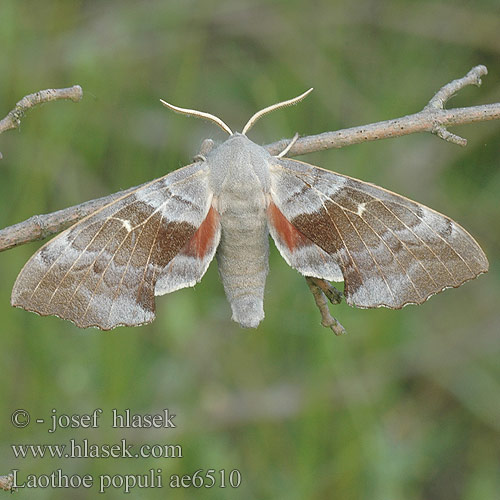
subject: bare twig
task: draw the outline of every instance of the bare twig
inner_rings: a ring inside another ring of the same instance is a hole
[[[466,86],[471,85],[475,85],[479,87],[481,84],[481,76],[487,75],[487,68],[482,64],[471,69],[465,77],[453,81],[444,86],[437,92],[424,109],[432,111],[438,110],[443,110],[445,103],[460,90]],[[443,139],[462,146],[466,146],[467,140],[457,135],[450,132],[442,125],[436,123],[435,127],[431,132]]]
[[[437,127],[467,124],[484,121],[500,119],[500,103],[435,111],[426,110],[399,118],[356,127],[309,136],[298,139],[287,156],[297,156],[313,152],[335,148],[340,148],[351,145],[383,139],[393,138],[420,132],[433,132]],[[268,145],[265,148],[272,154],[277,154],[289,143],[290,139],[284,139]],[[463,147],[467,143],[460,142]]]
[[[135,190],[141,186],[137,186],[104,197],[92,200],[48,214],[38,215],[33,216],[22,222],[0,230],[0,252],[28,242],[44,239],[49,236],[63,230],[106,205]]]
[[[0,134],[8,130],[16,128],[20,126],[20,122],[27,110],[39,104],[56,100],[72,100],[74,103],[80,101],[83,95],[82,88],[78,85],[69,88],[55,89],[50,89],[42,90],[26,96],[16,103],[15,107],[0,122]]]
[[[469,85],[475,85],[479,87],[481,84],[481,77],[487,75],[487,68],[483,65],[478,65],[471,69],[464,77],[455,80],[443,86],[432,98],[424,109],[443,109],[446,102],[456,94],[460,90]]]
[[[5,491],[9,491],[13,492],[18,490],[14,486],[14,475],[11,473],[7,474],[9,475],[0,476],[0,489],[4,490]]]
[[[8,130],[18,128],[24,115],[27,110],[39,104],[56,100],[72,100],[74,103],[80,101],[83,95],[82,88],[78,85],[69,88],[55,89],[50,89],[42,90],[26,96],[16,103],[15,107],[0,121],[0,134]],[[0,153],[0,161],[3,157],[1,151]]]
[[[350,145],[382,139],[397,137],[419,132],[431,132],[448,141],[465,146],[467,141],[448,132],[444,133],[437,131],[448,126],[467,124],[484,121],[500,119],[500,103],[462,108],[456,108],[447,110],[442,108],[445,102],[449,99],[459,90],[468,85],[474,84],[479,85],[481,76],[486,74],[487,70],[485,66],[480,65],[475,67],[464,77],[447,84],[438,91],[423,110],[417,113],[399,118],[351,128],[304,137],[298,139],[287,156],[296,156],[322,150],[334,148],[340,148]],[[265,146],[271,154],[277,154],[285,148],[291,139],[284,139]]]

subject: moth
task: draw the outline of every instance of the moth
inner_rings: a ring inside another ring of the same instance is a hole
[[[232,319],[244,327],[257,327],[264,317],[263,298],[268,267],[269,233],[286,262],[304,276],[345,283],[344,294],[348,305],[364,308],[386,307],[398,309],[408,304],[419,304],[448,287],[456,287],[488,270],[488,262],[478,243],[456,222],[418,203],[374,185],[285,157],[292,143],[276,157],[245,135],[260,117],[272,111],[299,102],[310,90],[297,97],[268,107],[253,115],[240,133],[234,133],[222,120],[211,114],[162,103],[176,112],[211,120],[229,134],[229,138],[191,164],[151,182],[100,209],[61,233],[38,250],[24,266],[13,286],[11,304],[42,315],[55,315],[73,322],[80,328],[93,326],[107,331],[120,325],[135,326],[152,322],[155,316],[155,297],[198,283],[215,255],[224,290],[232,310]]]

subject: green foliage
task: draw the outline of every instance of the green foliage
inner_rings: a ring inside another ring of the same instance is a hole
[[[10,289],[20,268],[40,244],[31,244],[0,254],[0,364],[4,374],[0,392],[0,475],[19,468],[21,475],[47,473],[60,467],[67,474],[137,474],[161,467],[166,475],[191,473],[198,469],[240,469],[243,479],[240,489],[141,490],[135,498],[327,499],[491,499],[500,492],[500,355],[499,122],[463,126],[458,132],[470,140],[466,151],[426,134],[313,154],[303,160],[376,183],[424,203],[456,219],[478,239],[490,259],[491,273],[456,290],[448,290],[421,306],[396,311],[352,309],[343,304],[333,310],[350,334],[338,339],[319,325],[320,318],[304,280],[284,263],[273,247],[266,296],[266,319],[256,331],[244,330],[230,321],[230,313],[214,264],[199,286],[157,299],[157,320],[150,326],[103,333],[96,330],[83,331],[56,318],[44,318],[9,307]],[[486,64],[489,70],[481,89],[465,88],[448,106],[463,106],[500,101],[500,13],[496,1],[458,2],[368,1],[262,2],[63,1],[25,2],[2,0],[0,8],[0,116],[4,116],[23,95],[40,89],[81,84],[85,94],[82,103],[51,103],[28,113],[20,129],[0,136],[0,227],[144,182],[188,163],[204,137],[224,140],[223,132],[211,124],[167,112],[158,99],[215,113],[236,130],[258,109],[315,87],[315,92],[300,105],[266,116],[249,135],[262,144],[298,133],[305,135],[401,116],[420,110],[441,85],[466,73],[473,65]],[[93,442],[178,443],[183,446],[183,459],[14,459],[10,444],[66,442],[71,438]],[[152,414],[168,408],[177,415],[177,430],[121,430],[110,427],[111,408]],[[99,407],[105,410],[100,429],[64,429],[52,435],[35,418],[49,419],[53,407],[61,413],[88,413]],[[26,408],[34,419],[27,429],[14,429],[9,417],[16,408]],[[68,498],[68,490],[29,491],[29,498]],[[80,489],[69,496],[94,498]],[[121,491],[109,491],[106,498],[122,498]]]

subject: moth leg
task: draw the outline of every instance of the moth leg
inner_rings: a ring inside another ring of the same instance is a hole
[[[323,293],[330,302],[335,305],[341,303],[343,298],[344,298],[344,294],[339,290],[332,285],[326,280],[318,278],[312,277],[306,277],[306,279],[311,280],[316,286],[320,288]]]
[[[214,148],[215,144],[213,140],[209,139],[204,139],[200,147],[200,151],[193,157],[193,162],[206,161],[206,155]]]
[[[343,335],[347,333],[343,326],[331,315],[327,303],[327,299],[333,304],[338,304],[342,301],[343,295],[342,293],[325,280],[312,277],[305,276],[305,280],[309,287],[322,317],[322,326],[329,328],[338,336]]]

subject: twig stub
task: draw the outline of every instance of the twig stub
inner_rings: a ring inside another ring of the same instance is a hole
[[[451,98],[460,90],[469,85],[475,85],[479,87],[481,84],[481,76],[488,74],[487,68],[483,65],[478,65],[471,69],[463,78],[457,79],[443,86],[433,97],[425,107],[424,111],[434,112],[436,110],[443,110],[446,103]],[[446,141],[465,147],[467,144],[467,140],[455,134],[450,132],[440,123],[435,123],[431,132]]]
[[[22,118],[27,110],[39,104],[56,100],[72,100],[73,102],[77,102],[81,100],[83,96],[83,92],[80,85],[74,85],[73,87],[57,89],[51,89],[41,90],[23,97],[7,115],[7,116],[0,121],[0,134],[8,130],[19,127],[21,118]]]
[[[487,75],[488,71],[485,65],[479,65],[472,68],[464,77],[455,80],[443,86],[433,97],[429,102],[424,109],[444,109],[444,106],[448,100],[454,96],[460,90],[469,85],[475,85],[479,87],[481,84],[481,77]]]

